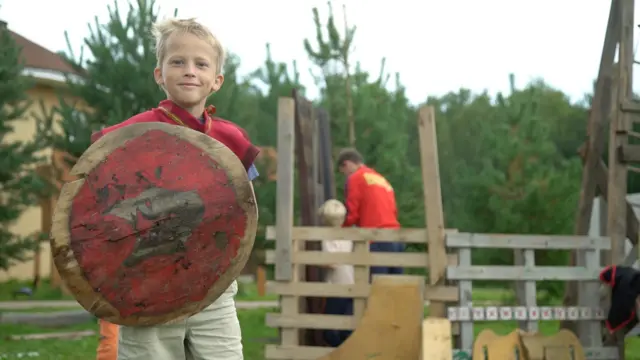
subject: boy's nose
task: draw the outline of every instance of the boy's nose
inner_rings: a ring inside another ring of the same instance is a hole
[[[191,63],[189,63],[186,68],[186,74],[184,75],[191,76],[195,76],[196,70],[196,65]]]

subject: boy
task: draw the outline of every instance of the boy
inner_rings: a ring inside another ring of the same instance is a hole
[[[324,226],[341,227],[346,217],[347,211],[344,205],[340,201],[333,199],[329,199],[323,204],[317,212]],[[352,265],[346,264],[336,264],[327,266],[327,272],[325,282],[333,284],[340,284],[347,285],[354,284],[354,269]],[[325,313],[333,315],[353,315],[353,299],[349,298],[326,298]],[[353,252],[353,245],[352,241],[346,240],[324,240],[322,243],[322,250],[326,252]],[[337,347],[341,345],[350,335],[352,331],[344,330],[324,330],[324,339],[330,346]]]
[[[221,88],[224,78],[221,72],[225,58],[224,49],[210,30],[193,19],[182,20],[170,19],[155,24],[153,31],[156,41],[157,66],[154,71],[154,80],[165,91],[167,98],[156,108],[133,117],[122,123],[103,130],[92,137],[93,141],[109,132],[133,123],[150,122],[163,122],[187,127],[204,133],[223,143],[237,155],[247,170],[251,181],[258,175],[253,163],[259,151],[249,140],[244,130],[232,123],[212,116],[216,109],[212,107],[205,109],[206,98]],[[243,360],[240,326],[235,306],[234,297],[237,292],[237,284],[235,280],[224,294],[205,310],[184,320],[158,326],[146,327],[133,327],[121,326],[119,330],[118,360],[176,360],[180,359],[199,360]]]

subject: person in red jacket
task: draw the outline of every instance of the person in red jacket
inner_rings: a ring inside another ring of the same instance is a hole
[[[210,30],[193,19],[168,19],[159,22],[153,28],[156,39],[157,65],[153,73],[156,82],[166,93],[167,99],[159,103],[158,107],[134,116],[124,122],[95,133],[91,141],[96,141],[105,134],[132,124],[148,122],[162,122],[185,127],[201,132],[223,143],[242,161],[251,181],[259,175],[253,163],[260,150],[250,142],[245,131],[234,123],[214,116],[215,107],[204,107],[208,97],[221,88],[224,78],[221,72],[225,57],[224,48]],[[113,354],[113,334],[118,332],[117,360],[213,359],[220,360],[243,360],[243,355],[240,326],[234,300],[238,288],[236,281],[211,305],[199,313],[188,318],[157,326],[141,327],[116,326],[101,320],[102,333],[105,337],[98,350],[98,359],[106,359]],[[111,334],[110,340],[105,336]]]
[[[397,217],[397,209],[393,187],[384,177],[373,169],[365,165],[362,155],[356,149],[345,149],[340,152],[337,160],[338,170],[347,177],[345,189],[345,202],[347,213],[343,226],[356,226],[364,228],[390,228],[395,229],[400,227]],[[376,252],[404,252],[404,244],[397,242],[371,242],[369,251]],[[371,274],[402,274],[402,267],[371,267]]]

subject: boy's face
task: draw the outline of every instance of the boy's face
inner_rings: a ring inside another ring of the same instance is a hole
[[[211,45],[191,33],[170,35],[166,45],[166,53],[161,67],[154,70],[155,81],[164,88],[168,98],[186,109],[197,111],[201,114],[204,109],[204,105],[208,96],[212,93],[219,90],[224,80],[222,74],[216,74],[216,65],[217,54]]]

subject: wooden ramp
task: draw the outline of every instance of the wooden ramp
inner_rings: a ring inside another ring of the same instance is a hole
[[[421,345],[421,328],[424,315],[424,277],[396,275],[381,275],[374,278],[366,310],[358,326],[350,337],[339,347],[318,360],[416,360],[420,359]]]

